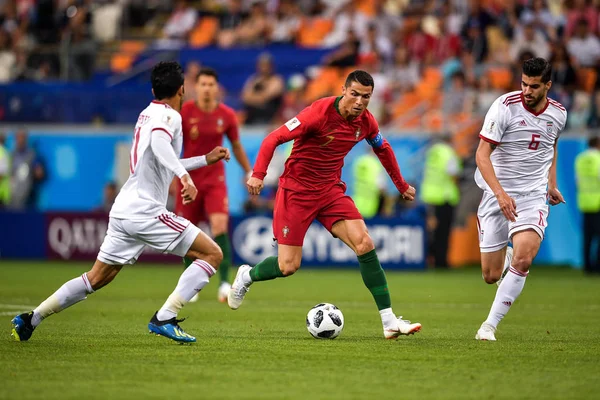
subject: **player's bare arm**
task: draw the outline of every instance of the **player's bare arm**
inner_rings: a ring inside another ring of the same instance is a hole
[[[249,176],[251,172],[251,166],[246,153],[241,143],[242,142],[238,140],[231,143],[232,147],[233,154],[235,158],[238,163],[242,168],[247,176]]]
[[[491,160],[491,154],[497,146],[482,139],[481,139],[476,152],[476,164],[480,171],[482,176],[494,194],[505,217],[510,221],[515,222],[517,216],[515,200],[506,193],[499,182],[496,176]]]
[[[557,156],[557,146],[558,138],[554,144],[554,155],[552,163],[549,170],[548,183],[548,198],[549,204],[553,206],[562,203],[566,203],[562,195],[557,186],[556,170]]]

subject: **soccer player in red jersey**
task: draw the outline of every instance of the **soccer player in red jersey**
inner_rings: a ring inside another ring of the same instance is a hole
[[[235,113],[232,109],[219,101],[219,89],[217,72],[210,68],[202,68],[197,76],[196,89],[197,99],[184,103],[181,110],[183,134],[183,157],[189,157],[208,153],[205,149],[211,150],[216,146],[222,146],[224,134],[229,139],[234,156],[244,171],[249,175],[251,167],[244,149],[241,145],[237,120]],[[195,224],[208,220],[213,238],[223,252],[223,260],[219,267],[220,283],[218,294],[218,300],[225,303],[230,287],[228,280],[228,271],[231,264],[231,247],[228,233],[229,217],[228,202],[224,163],[218,163],[191,172],[191,176],[198,189],[198,195],[194,203],[184,204],[181,198],[177,197],[175,212]],[[185,266],[191,265],[192,260],[184,259]]]
[[[240,266],[228,297],[229,306],[234,310],[239,307],[252,283],[292,275],[300,268],[303,241],[310,224],[316,219],[336,237],[340,239],[357,254],[363,281],[372,294],[379,310],[383,324],[384,338],[391,339],[403,335],[413,334],[421,329],[421,324],[404,320],[393,313],[385,274],[379,262],[373,243],[363,219],[351,198],[345,194],[346,186],[340,179],[345,156],[359,142],[364,139],[370,144],[404,199],[412,201],[415,197],[415,188],[406,183],[402,176],[392,148],[379,131],[378,123],[367,109],[374,87],[373,78],[365,71],[358,70],[349,74],[342,89],[342,96],[324,98],[316,101],[293,118],[267,136],[261,145],[252,176],[247,182],[249,194],[256,195],[261,191],[266,172],[276,147],[294,139],[293,149],[286,163],[276,196],[273,223],[274,236],[278,243],[278,256],[269,257],[252,268],[247,265]]]

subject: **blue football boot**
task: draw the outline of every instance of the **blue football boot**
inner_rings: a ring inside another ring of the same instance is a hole
[[[157,320],[157,313],[155,313],[148,325],[149,333],[154,333],[158,335],[164,336],[178,342],[183,343],[191,343],[196,342],[196,338],[186,333],[178,324],[186,319],[176,319],[175,317],[168,320],[162,321]]]

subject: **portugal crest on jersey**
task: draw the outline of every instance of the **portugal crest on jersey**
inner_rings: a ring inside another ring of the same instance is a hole
[[[218,118],[217,123],[217,132],[222,132],[224,127],[224,122],[222,118]]]

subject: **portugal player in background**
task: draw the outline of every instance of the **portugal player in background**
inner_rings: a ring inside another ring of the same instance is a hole
[[[183,131],[183,158],[192,157],[205,154],[217,146],[223,146],[223,136],[226,135],[231,143],[234,157],[248,176],[252,168],[239,139],[239,131],[235,112],[218,100],[219,95],[218,74],[211,68],[202,68],[197,76],[196,87],[197,99],[185,102],[181,110]],[[229,217],[227,192],[224,163],[216,163],[210,166],[191,172],[191,176],[198,189],[198,195],[194,203],[186,204],[178,196],[175,210],[176,214],[185,218],[195,224],[205,221],[209,223],[212,236],[223,252],[223,260],[219,268],[220,284],[218,294],[218,300],[225,303],[230,287],[228,280],[228,273],[231,262],[231,247],[228,233]],[[192,260],[184,258],[185,267],[190,265]]]
[[[269,257],[252,268],[247,265],[240,266],[228,297],[229,306],[234,310],[240,306],[250,286],[254,282],[289,276],[295,273],[301,265],[303,239],[311,223],[316,219],[335,237],[339,238],[356,253],[364,283],[372,294],[380,313],[385,338],[390,339],[403,335],[413,334],[421,329],[421,324],[404,320],[393,313],[385,274],[379,262],[374,245],[363,219],[351,198],[345,194],[346,186],[341,180],[341,172],[345,156],[358,143],[364,139],[370,144],[404,199],[412,201],[415,196],[415,189],[405,182],[401,174],[392,148],[379,132],[378,124],[367,108],[374,89],[373,78],[366,72],[358,70],[349,74],[342,89],[342,96],[320,99],[266,137],[261,146],[252,176],[246,184],[251,195],[257,195],[261,191],[268,166],[278,145],[294,140],[293,149],[286,163],[276,196],[273,223],[274,236],[278,243],[278,256]]]

